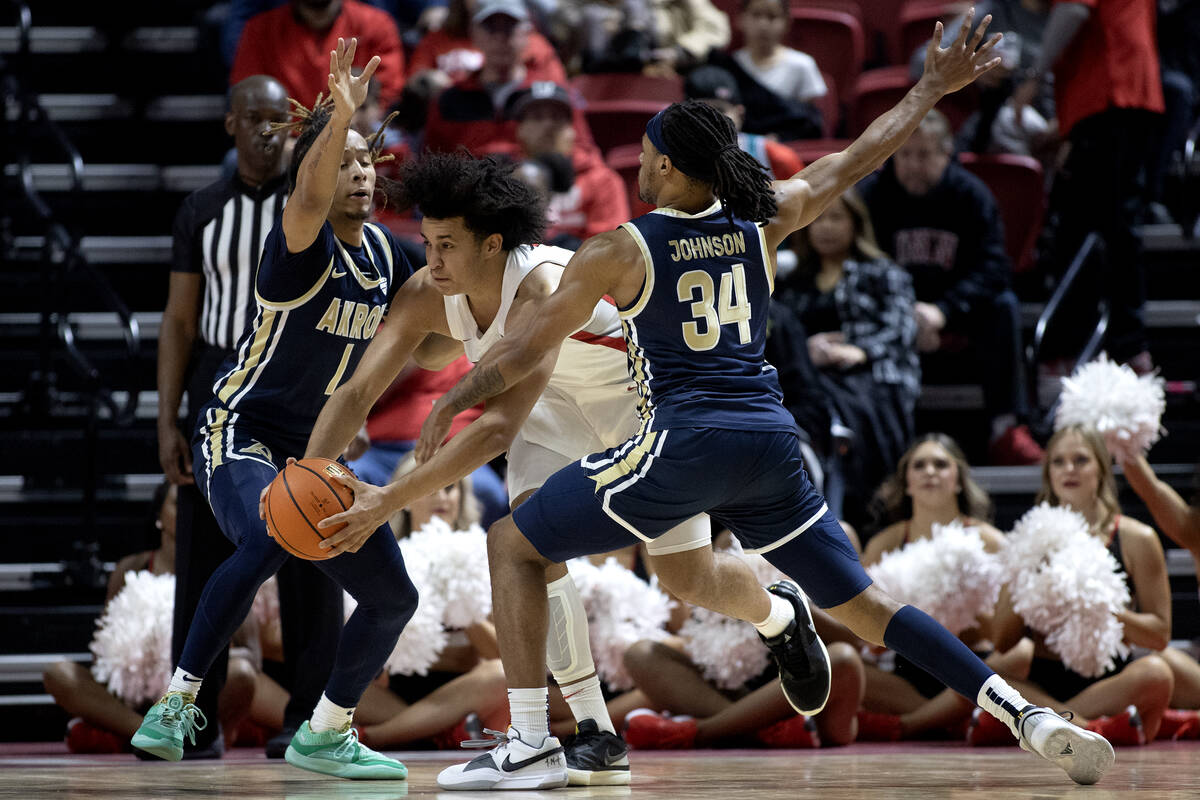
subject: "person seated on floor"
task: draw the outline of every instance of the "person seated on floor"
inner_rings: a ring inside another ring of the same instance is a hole
[[[946,116],[932,109],[883,169],[863,180],[857,187],[870,212],[879,246],[913,276],[918,350],[928,354],[921,365],[928,374],[933,360],[953,363],[956,373],[968,367],[983,386],[985,406],[991,421],[990,458],[994,464],[1037,464],[1044,455],[1025,423],[1030,413],[1023,369],[1019,301],[1010,287],[1011,268],[1005,248],[1003,228],[996,201],[985,184],[954,161],[952,132]],[[972,354],[969,363],[961,352]]]
[[[1003,535],[990,524],[992,503],[986,491],[971,477],[968,463],[959,445],[944,433],[927,433],[917,438],[898,460],[895,471],[879,486],[874,503],[886,526],[868,540],[862,560],[865,567],[877,564],[883,556],[910,543],[932,538],[934,525],[944,526],[956,523],[977,532],[986,552],[997,553],[1005,546]],[[890,728],[896,738],[911,738],[965,724],[972,708],[964,702],[950,702],[953,692],[933,703],[928,702],[947,691],[944,686],[915,664],[897,655],[890,673],[867,663],[867,693],[863,706],[876,715],[870,722],[877,728]],[[1022,677],[1032,654],[1029,642],[1008,658],[993,657],[991,614],[980,617],[977,625],[960,633],[960,638],[1005,677]]]
[[[913,435],[915,403],[920,391],[920,363],[915,349],[916,325],[913,314],[912,278],[878,248],[867,208],[852,189],[792,238],[799,266],[777,281],[775,301],[794,311],[805,331],[810,359],[818,371],[819,388],[830,400],[843,424],[854,432],[845,454],[834,452],[842,479],[836,492],[826,489],[826,496],[840,492],[846,499],[836,498],[835,503],[857,526],[866,521],[862,513],[879,482],[900,457]]]
[[[736,689],[722,689],[704,677],[705,669],[686,654],[686,644],[679,636],[660,641],[641,640],[625,652],[624,663],[647,707],[626,714],[624,737],[636,749],[679,749],[747,746],[797,748],[846,745],[856,740],[857,716],[864,689],[863,664],[854,647],[842,641],[830,641],[830,629],[841,628],[820,610],[814,610],[814,618],[828,649],[832,674],[830,696],[823,710],[810,719],[796,713],[783,695],[773,663]],[[742,624],[718,618],[713,612],[702,611],[703,618],[716,621],[706,631],[687,623],[679,631],[682,636],[730,636],[729,650],[737,647],[734,641],[746,638],[733,628]],[[723,548],[730,538],[726,531],[716,541]],[[722,557],[761,558],[756,556],[726,554]],[[706,650],[722,646],[720,641],[708,643]],[[690,607],[679,602],[681,612],[686,616]]]
[[[1078,724],[1104,716],[1112,718],[1110,726],[1100,731],[1115,743],[1146,743],[1158,736],[1176,684],[1171,666],[1159,653],[1171,642],[1171,594],[1162,546],[1154,529],[1121,513],[1110,457],[1102,436],[1093,429],[1075,425],[1061,428],[1048,442],[1038,501],[1068,508],[1084,516],[1090,533],[1104,543],[1117,561],[1130,591],[1131,605],[1116,616],[1124,628],[1124,642],[1149,654],[1122,660],[1101,677],[1086,677],[1066,667],[1059,656],[1049,649],[1040,634],[1032,633],[1036,648],[1025,696],[1057,709],[1071,709]],[[1016,625],[999,617],[1004,610],[997,610],[996,630],[1019,636],[1024,621],[1016,616]],[[1172,715],[1167,728],[1174,728],[1180,720]],[[1123,713],[1131,706],[1136,707],[1136,715]]]
[[[43,675],[43,683],[58,705],[72,716],[67,728],[66,741],[72,753],[116,753],[129,751],[128,742],[141,723],[143,710],[131,707],[94,678],[90,670],[79,662],[63,660],[50,666]],[[220,725],[227,745],[232,745],[238,733],[239,725],[249,716],[259,722],[270,724],[278,715],[278,724],[282,725],[282,704],[276,710],[277,714],[265,713],[256,701],[256,684],[271,681],[261,674],[256,627],[252,620],[239,630],[230,654],[228,678],[219,699]],[[165,481],[157,489],[153,498],[154,526],[161,540],[155,549],[131,554],[120,559],[107,580],[106,606],[125,588],[126,572],[146,571],[154,575],[172,575],[175,559],[176,486]],[[166,639],[169,646],[169,628]]]
[[[715,54],[712,62],[730,71],[738,82],[746,107],[746,128],[749,132],[773,135],[784,141],[821,137],[823,128],[821,112],[813,105],[814,101],[826,95],[828,90],[819,66],[811,56],[782,44],[791,21],[787,0],[743,0],[737,22],[745,41],[744,46],[729,54]]]

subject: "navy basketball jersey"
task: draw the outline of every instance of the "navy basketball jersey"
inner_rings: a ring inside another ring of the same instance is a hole
[[[671,209],[658,209],[622,225],[641,247],[646,264],[646,278],[639,298],[621,312],[631,373],[638,387],[640,412],[651,430],[688,427],[766,430],[795,430],[794,420],[782,405],[782,393],[774,367],[763,361],[772,281],[762,229],[754,223],[737,220],[732,228],[719,202],[710,207],[694,215]]]
[[[288,253],[281,223],[277,223],[267,238],[255,283],[257,315],[241,337],[235,354],[227,360],[214,387],[214,406],[255,425],[287,436],[307,438],[328,396],[351,375],[379,325],[394,294],[414,271],[389,232],[376,224],[364,224],[361,246],[355,247],[338,240],[327,220],[313,243],[304,252]]]

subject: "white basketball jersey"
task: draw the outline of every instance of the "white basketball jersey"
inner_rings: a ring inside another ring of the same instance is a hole
[[[570,393],[580,389],[596,389],[607,386],[619,386],[622,394],[632,382],[628,374],[625,344],[617,310],[612,302],[605,300],[598,303],[589,321],[563,343],[549,387]],[[452,336],[463,344],[465,354],[472,363],[477,363],[492,346],[504,336],[508,312],[523,280],[534,268],[550,264],[550,280],[555,287],[573,251],[551,246],[518,246],[511,251],[504,272],[500,307],[492,323],[486,331],[480,332],[465,295],[445,296],[444,300],[447,322]]]

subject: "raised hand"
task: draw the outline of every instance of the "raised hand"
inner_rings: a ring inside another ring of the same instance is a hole
[[[380,56],[373,56],[357,78],[351,71],[357,45],[357,38],[350,38],[348,45],[343,38],[339,38],[337,48],[330,53],[330,72],[328,78],[328,85],[335,112],[343,115],[348,119],[367,97],[369,81],[380,64]]]
[[[975,11],[973,7],[968,11],[957,37],[948,47],[942,48],[943,25],[940,21],[935,24],[935,30],[927,51],[922,82],[940,94],[948,94],[967,86],[980,76],[999,65],[1001,61],[1000,56],[990,57],[992,49],[1002,38],[1002,34],[996,33],[981,46],[979,46],[993,17],[987,15],[971,34]]]

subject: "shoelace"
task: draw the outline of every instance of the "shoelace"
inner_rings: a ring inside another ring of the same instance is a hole
[[[350,756],[352,758],[356,756],[358,748],[368,749],[359,742],[357,729],[352,727],[346,733],[342,742],[333,752],[336,757]]]
[[[484,728],[483,732],[486,738],[480,739],[470,739],[460,742],[460,747],[467,749],[489,749],[497,747],[508,742],[510,737],[507,732],[496,731],[492,729]]]
[[[193,704],[187,703],[177,715],[168,710],[163,712],[163,717],[177,716],[181,727],[182,735],[186,736],[192,745],[196,744],[195,735],[197,731],[204,730],[207,726],[207,719],[201,710]]]
[[[1056,713],[1049,709],[1038,709],[1027,714],[1023,713],[1018,717],[1018,729],[1021,739],[1028,739],[1024,732],[1024,726],[1026,721],[1039,714]],[[1074,715],[1073,711],[1067,710],[1062,712],[1057,712],[1057,716],[1069,722],[1073,721]]]

